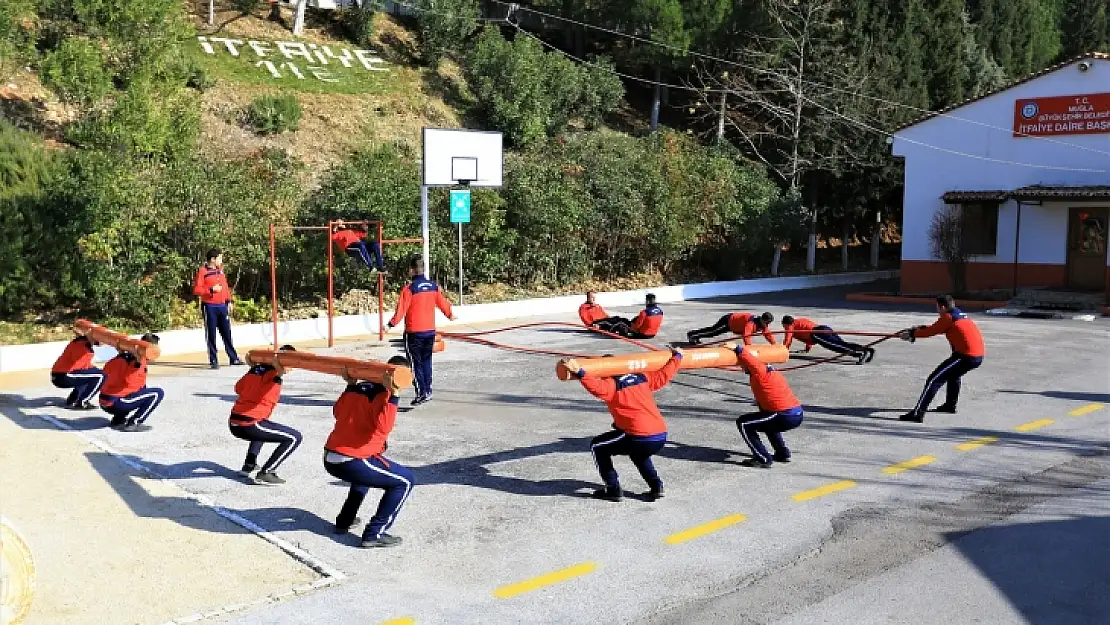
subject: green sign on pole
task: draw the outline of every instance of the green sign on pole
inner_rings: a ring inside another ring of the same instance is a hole
[[[469,223],[471,211],[471,192],[468,190],[452,190],[450,193],[450,223]]]

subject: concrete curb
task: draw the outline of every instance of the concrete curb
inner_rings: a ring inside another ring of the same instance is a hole
[[[219,506],[210,498],[187,490],[168,478],[117,451],[107,444],[93,438],[50,415],[31,413],[36,417],[49,423],[58,429],[72,433],[91,445],[112,456],[125,465],[169,485],[187,498],[251,532],[279,549],[324,577],[314,582],[297,586],[289,590],[272,594],[254,601],[228,605],[203,613],[197,613],[168,621],[163,625],[181,625],[209,619],[281,601],[334,585],[348,578],[343,572],[313,555],[272,534],[246,518]]]
[[[909,296],[901,296],[863,292],[847,294],[846,300],[855,302],[868,303],[897,304],[918,304],[930,307],[935,306],[935,298],[931,297]],[[964,300],[958,299],[957,304],[961,309],[976,311],[988,310],[1002,303],[997,301]]]
[[[897,270],[830,274],[811,276],[785,277],[677,285],[597,294],[597,304],[608,307],[641,307],[645,293],[654,293],[660,303],[666,303],[731,296],[857,284],[899,277]],[[442,328],[505,319],[576,312],[583,296],[577,295],[458,306],[455,310],[458,321],[439,323]],[[25,371],[49,368],[64,348],[64,341],[37,344],[0,346],[0,372]],[[293,343],[327,339],[327,317],[279,322],[278,335],[282,342]],[[204,329],[186,329],[158,332],[163,357],[197,352],[204,344]],[[334,338],[376,335],[379,330],[377,313],[339,316],[333,319]],[[232,336],[237,349],[273,345],[273,327],[271,323],[234,325]],[[115,349],[101,345],[96,351],[96,361],[103,362],[115,355]],[[392,311],[387,311],[386,318],[392,317]]]

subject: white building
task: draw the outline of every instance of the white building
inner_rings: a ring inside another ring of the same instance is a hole
[[[994,92],[929,115],[894,132],[892,141],[893,155],[906,159],[901,284],[903,293],[945,292],[951,287],[946,264],[933,257],[928,231],[935,214],[950,205],[961,206],[964,220],[963,237],[975,254],[967,270],[968,290],[1045,287],[1110,293],[1110,256],[1107,249],[1107,230],[1110,219],[1110,54],[1091,53],[1044,70]]]

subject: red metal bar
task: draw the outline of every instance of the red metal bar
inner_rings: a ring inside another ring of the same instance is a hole
[[[408,238],[404,239],[378,240],[382,244],[403,244],[422,243],[424,239],[420,238]]]
[[[328,346],[333,348],[334,344],[333,326],[334,310],[334,247],[331,240],[331,234],[333,230],[334,221],[329,221],[327,228],[328,232],[328,236],[326,241],[328,253],[327,252],[328,262],[327,274],[328,286]]]
[[[302,230],[327,230],[329,226],[275,226],[275,230],[289,230],[293,231]]]
[[[274,349],[277,350],[279,345],[278,336],[278,307],[276,277],[276,249],[275,226],[272,222],[270,225],[269,240],[270,243],[271,283],[272,316]]]
[[[379,341],[384,341],[385,330],[384,325],[384,277],[381,272],[378,272],[378,287],[379,329]],[[387,242],[383,240],[384,233],[383,222],[377,221],[377,236],[382,255],[384,259],[384,244]]]

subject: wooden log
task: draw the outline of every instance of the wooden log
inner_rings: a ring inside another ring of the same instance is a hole
[[[609,357],[595,358],[562,359],[557,363],[556,374],[559,379],[564,381],[576,378],[576,371],[570,371],[566,364],[570,360],[575,361],[579,367],[591,375],[599,377],[610,377],[630,373],[644,373],[657,371],[663,368],[671,357],[670,351],[655,351]],[[721,347],[683,349],[684,356],[680,365],[680,370],[727,367],[739,365],[739,359],[734,350]],[[748,346],[744,348],[765,364],[777,364],[787,362],[789,358],[789,350],[781,344],[771,345]]]
[[[413,382],[411,368],[374,361],[368,361],[351,358],[321,355],[294,351],[276,352],[264,349],[256,349],[248,352],[248,361],[252,364],[272,364],[276,354],[279,364],[286,369],[303,369],[332,375],[343,376],[345,371],[351,377],[385,385],[395,391],[412,386]]]
[[[127,335],[96,324],[85,319],[77,319],[74,324],[74,331],[88,337],[97,342],[114,347],[118,350],[132,352],[149,361],[156,361],[160,356],[160,347],[142,340],[131,338]]]

